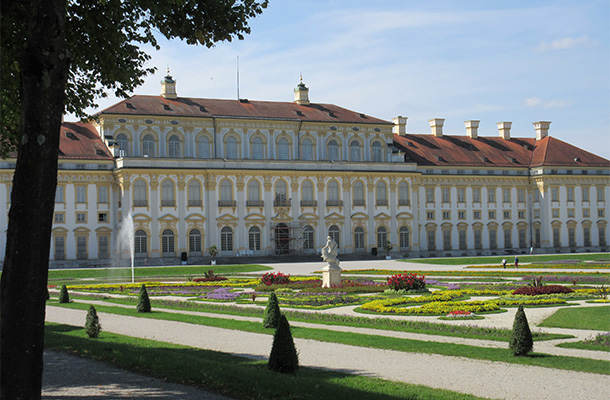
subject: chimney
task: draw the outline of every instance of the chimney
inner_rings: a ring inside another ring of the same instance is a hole
[[[443,131],[442,133],[444,123],[444,119],[438,118],[433,118],[435,119],[430,119],[429,122],[431,127],[432,133],[435,137],[442,137],[443,133]]]
[[[167,70],[167,74],[161,82],[162,87],[161,90],[161,97],[168,99],[177,99],[176,87],[176,83],[170,74],[169,67]]]
[[[299,105],[309,105],[310,103],[308,96],[308,92],[309,90],[304,84],[302,79],[302,75],[301,74],[300,81],[300,82],[294,90],[295,95],[294,102]]]
[[[396,134],[403,136],[406,135],[406,131],[407,117],[398,116],[398,117],[393,118],[393,122],[394,124],[393,129],[393,133]]]
[[[464,121],[467,133],[467,137],[475,139],[478,138],[478,129],[480,121],[478,120],[470,120],[468,121]]]
[[[536,132],[536,140],[540,140],[548,136],[548,132],[551,122],[552,121],[540,121],[536,122],[533,122],[534,127]]]
[[[506,140],[510,140],[510,131],[512,123],[513,122],[501,122],[497,123],[498,128],[500,137],[501,137]]]

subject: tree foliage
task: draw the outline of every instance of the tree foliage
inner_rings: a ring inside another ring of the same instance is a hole
[[[513,325],[513,329],[509,344],[509,347],[515,356],[525,356],[533,350],[533,341],[531,331],[522,305],[520,304],[516,313]]]
[[[59,303],[69,303],[70,301],[70,299],[68,291],[66,285],[62,285],[60,290],[59,299]]]
[[[280,318],[278,327],[275,333],[272,348],[268,362],[268,368],[274,371],[282,373],[288,373],[295,374],[299,367],[298,360],[298,354],[293,339],[289,323],[286,317],[283,314]]]
[[[146,313],[151,311],[151,306],[148,294],[146,289],[145,284],[142,284],[139,291],[138,302],[137,307],[137,311],[141,313]]]
[[[265,311],[263,317],[263,328],[277,328],[279,324],[281,313],[278,300],[276,294],[272,291],[269,296]]]
[[[102,328],[95,308],[92,304],[89,309],[87,314],[85,326],[85,330],[87,334],[90,338],[97,338]]]

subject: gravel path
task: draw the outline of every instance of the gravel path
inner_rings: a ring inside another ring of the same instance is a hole
[[[331,369],[457,391],[495,399],[581,399],[585,400],[605,399],[610,397],[610,377],[605,375],[559,370],[428,354],[408,353],[389,350],[372,349],[296,338],[295,342],[300,356],[300,365]],[[170,321],[154,320],[99,313],[101,323],[105,331],[224,352],[259,359],[267,358],[272,345],[272,336]],[[47,306],[47,321],[81,326],[86,317],[86,311]]]

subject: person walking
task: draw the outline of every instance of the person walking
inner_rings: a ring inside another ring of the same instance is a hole
[[[505,257],[503,260],[502,258],[502,265],[505,270],[506,268],[506,264],[507,262]]]
[[[514,260],[515,268],[518,269],[518,265],[519,261],[517,255]]]

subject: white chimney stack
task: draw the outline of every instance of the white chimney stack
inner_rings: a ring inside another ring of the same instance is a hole
[[[467,121],[464,121],[468,137],[475,139],[478,137],[478,129],[480,121],[478,120],[471,120]]]
[[[536,132],[536,140],[541,140],[546,137],[548,136],[548,132],[551,122],[552,121],[539,121],[537,122],[533,122],[534,127]]]
[[[398,116],[398,117],[393,118],[393,122],[394,124],[393,129],[393,133],[396,134],[403,136],[406,135],[406,131],[407,117]]]
[[[498,128],[500,137],[501,137],[506,140],[510,140],[510,131],[512,123],[513,122],[501,122],[497,123]]]
[[[435,119],[430,119],[429,122],[431,127],[432,133],[435,137],[442,137],[443,133],[443,131],[444,119],[438,118],[433,118]]]

